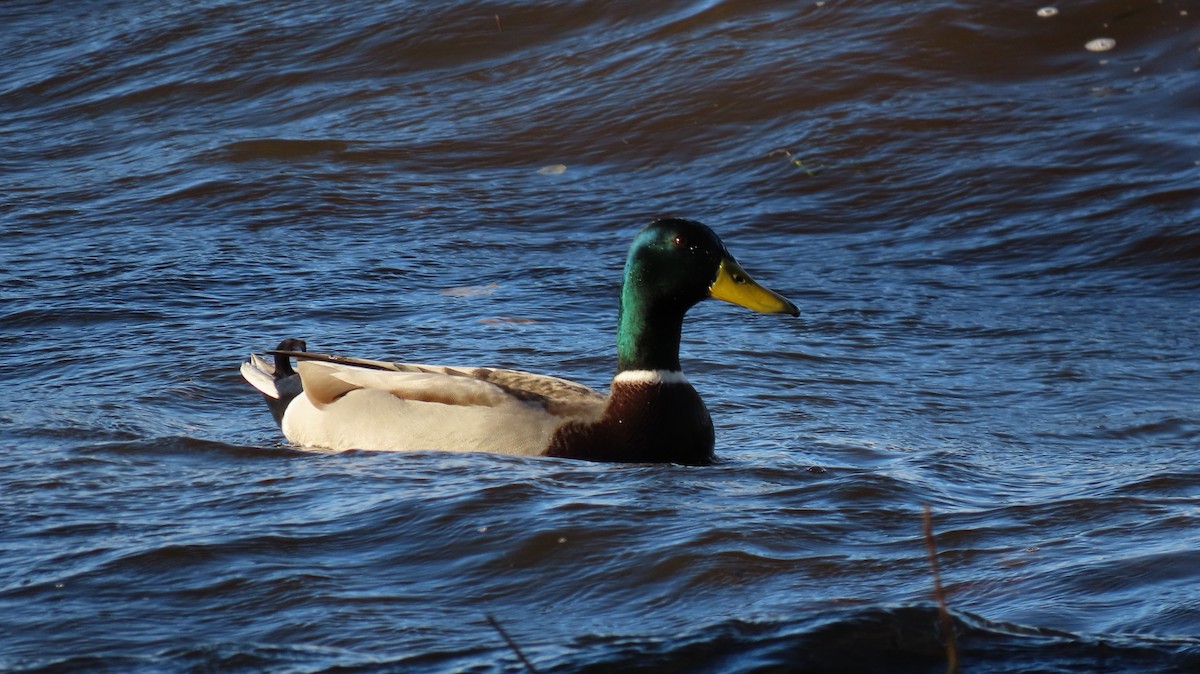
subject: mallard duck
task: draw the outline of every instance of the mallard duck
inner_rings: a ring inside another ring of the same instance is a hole
[[[359,359],[307,352],[304,341],[289,338],[270,352],[273,362],[254,354],[241,368],[242,375],[264,395],[284,435],[296,445],[332,449],[477,451],[521,455],[540,455],[601,461],[656,462],[702,465],[713,461],[714,433],[710,416],[701,398],[682,373],[679,356],[682,321],[687,310],[705,298],[717,298],[763,313],[799,315],[796,305],[752,280],[712,230],[697,221],[671,218],[655,221],[637,233],[627,257],[621,294],[617,338],[617,369],[607,396],[581,384],[559,378],[505,369],[418,365]]]

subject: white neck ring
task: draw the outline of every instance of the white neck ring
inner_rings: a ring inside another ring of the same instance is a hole
[[[613,383],[642,384],[685,384],[689,383],[682,371],[676,370],[628,370],[618,373],[613,379]]]

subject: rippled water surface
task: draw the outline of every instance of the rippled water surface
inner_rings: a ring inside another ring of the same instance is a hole
[[[0,421],[0,668],[9,671],[527,671],[488,618],[493,617],[539,672],[946,671],[921,514],[929,504],[946,598],[965,672],[1198,671],[1200,652],[1200,5],[1185,0],[1073,2],[1042,18],[1037,2],[524,2],[202,2],[12,2],[0,7],[0,229],[0,366],[5,392]],[[605,386],[613,368],[616,300],[625,248],[642,223],[667,214],[709,222],[749,271],[802,306],[799,321],[707,302],[688,316],[682,360],[713,414],[720,462],[712,467],[617,465],[480,455],[305,452],[285,445],[257,394],[236,374],[244,355],[298,335],[316,349],[375,358],[517,367]],[[1108,52],[1084,48],[1097,37],[1116,40]]]

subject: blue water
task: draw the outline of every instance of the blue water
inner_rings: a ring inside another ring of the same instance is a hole
[[[1075,2],[1042,19],[1036,3],[942,2],[536,2],[188,3],[9,3],[0,8],[0,327],[0,669],[7,671],[527,671],[487,618],[494,617],[539,672],[946,671],[947,659],[921,517],[927,503],[960,660],[967,672],[1196,671],[1200,654],[1200,4],[1176,0]],[[715,418],[719,464],[709,467],[615,465],[473,454],[316,453],[288,446],[237,367],[245,357],[295,335],[318,351],[419,362],[517,367],[605,387],[613,369],[617,295],[626,246],[643,223],[666,214],[708,222],[752,275],[802,307],[798,321],[706,302],[688,315],[681,358]],[[1117,41],[1106,53],[1084,48],[1100,36]]]

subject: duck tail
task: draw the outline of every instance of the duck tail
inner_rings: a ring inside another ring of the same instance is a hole
[[[284,340],[271,352],[274,356],[274,364],[255,354],[251,354],[248,360],[241,365],[241,375],[263,395],[277,423],[281,424],[284,413],[293,399],[304,390],[299,376],[291,365],[290,358],[292,354],[307,352],[306,343],[303,339],[289,338]]]

